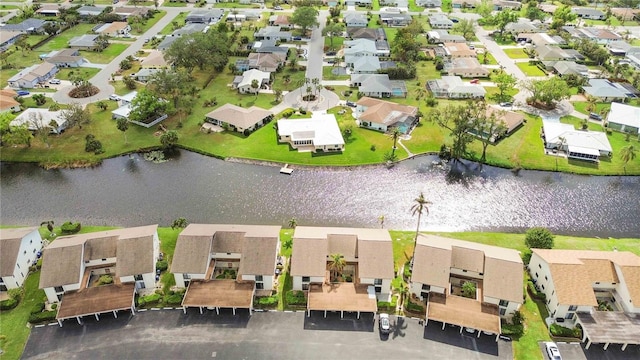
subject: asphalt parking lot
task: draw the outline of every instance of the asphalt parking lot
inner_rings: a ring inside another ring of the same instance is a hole
[[[636,345],[629,345],[623,352],[620,345],[610,345],[606,351],[603,348],[603,344],[592,344],[588,350],[584,348],[584,344],[578,343],[568,343],[558,342],[557,345],[563,360],[603,360],[607,359],[624,360],[635,360],[640,359],[640,346]],[[543,360],[550,360],[546,352],[544,342],[540,342],[539,345],[540,350],[543,354]]]
[[[321,313],[314,313],[308,318],[303,312],[289,313],[277,312],[255,313],[250,316],[244,312],[238,312],[238,316],[233,316],[230,311],[221,311],[220,316],[209,310],[202,315],[196,309],[190,309],[186,315],[180,310],[146,311],[133,316],[123,311],[117,319],[105,313],[98,322],[92,317],[85,318],[82,326],[73,320],[66,320],[61,328],[56,325],[33,329],[23,355],[23,359],[67,359],[71,358],[140,359],[316,359],[338,358],[351,359],[412,359],[416,358],[449,359],[512,359],[511,343],[501,341],[495,343],[495,337],[484,335],[478,337],[448,326],[443,330],[441,324],[432,321],[425,329],[417,320],[391,317],[392,331],[388,336],[381,335],[377,328],[377,322],[372,315],[363,315],[357,320],[355,314],[346,314],[342,320],[338,313],[328,313],[326,320]]]

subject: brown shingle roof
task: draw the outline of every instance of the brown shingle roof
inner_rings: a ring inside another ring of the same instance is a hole
[[[250,128],[268,116],[272,115],[271,111],[254,106],[247,109],[228,103],[210,112],[205,116],[208,118],[214,119],[225,122],[231,125],[245,129]]]
[[[106,258],[116,258],[117,242],[118,236],[107,236],[87,240],[85,244],[84,255],[84,261]]]
[[[451,268],[462,269],[479,273],[483,273],[484,265],[484,252],[479,250],[453,245],[455,246],[451,246],[452,250],[451,261]]]
[[[523,299],[523,290],[522,286],[523,280],[523,264],[512,261],[507,261],[500,259],[490,257],[486,257],[485,262],[483,287],[483,294],[489,297],[518,303],[522,303]]]
[[[278,238],[274,237],[246,237],[244,240],[244,244],[238,274],[253,275],[272,275],[275,270],[276,258],[278,246]]]
[[[174,255],[172,259],[171,268],[171,273],[190,273],[205,274],[207,269],[213,235],[190,235],[180,234],[176,244]]]
[[[13,276],[22,239],[23,238],[32,232],[39,229],[36,227],[24,227],[22,228],[10,228],[0,229],[0,276]]]
[[[394,277],[394,273],[393,252],[391,238],[389,237],[388,241],[366,240],[358,240],[358,253],[359,257],[358,268],[358,273],[360,278],[375,279],[389,279]]]
[[[358,256],[358,240],[356,235],[350,234],[329,234],[327,237],[328,249],[327,247],[328,255],[335,254],[342,254],[346,261],[355,261]]]
[[[450,274],[451,260],[451,250],[423,245],[425,240],[422,235],[418,237],[418,242],[415,251],[414,261],[411,281],[423,284],[427,284],[444,288],[448,288]]]
[[[116,273],[118,277],[150,273],[155,272],[154,243],[154,235],[150,234],[145,236],[121,237],[118,239],[117,252]]]
[[[294,237],[291,261],[291,276],[317,276],[324,277],[326,273],[326,266],[327,260],[326,258],[328,246],[326,239],[310,238],[297,238],[294,233]],[[300,227],[296,227],[296,232],[297,232]]]
[[[243,241],[245,236],[245,232],[216,231],[213,238],[212,252],[219,253],[234,253],[239,254],[243,252]]]
[[[523,114],[511,111],[505,111],[497,109],[491,106],[487,107],[486,115],[490,116],[494,113],[496,114],[496,118],[503,121],[503,123],[507,128],[507,133],[511,133],[515,129],[524,122],[524,116]]]
[[[68,246],[46,247],[43,253],[43,260],[39,286],[41,289],[79,283],[81,278],[81,274],[83,245],[73,243]],[[52,245],[61,240],[60,237],[50,245]]]

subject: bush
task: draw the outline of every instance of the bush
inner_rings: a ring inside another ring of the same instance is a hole
[[[307,301],[304,292],[299,290],[291,290],[286,293],[286,300],[287,304],[292,305],[306,305]]]
[[[581,332],[579,328],[572,329],[554,323],[550,327],[550,331],[553,336],[566,337],[578,337],[580,333]]]
[[[23,293],[24,294],[23,288],[16,288],[8,290],[8,295],[11,299],[15,299],[18,303],[23,297]]]
[[[283,111],[282,115],[284,118],[288,118],[293,115],[293,111],[289,110],[288,110],[284,112]]]
[[[541,227],[535,227],[527,230],[525,237],[525,245],[529,248],[552,249],[554,244],[554,237],[552,233],[548,229]]]
[[[29,323],[36,324],[50,321],[55,320],[57,313],[57,311],[42,311],[44,312],[36,313],[32,313],[29,317]]]
[[[256,303],[261,306],[267,306],[272,307],[277,305],[278,304],[278,300],[277,296],[266,296],[264,297],[259,297],[256,299]]]
[[[532,281],[529,280],[527,283],[527,288],[531,297],[537,300],[546,301],[546,296],[545,294],[538,291]]]
[[[168,268],[168,262],[165,260],[158,260],[156,264],[156,269],[161,271],[166,271]]]
[[[523,335],[524,331],[524,329],[523,325],[518,325],[502,324],[501,328],[502,330],[501,334],[515,337],[519,337]]]
[[[406,310],[411,312],[418,313],[423,313],[425,310],[424,306],[420,305],[421,304],[416,304],[410,301],[405,304],[405,306]]]
[[[183,294],[178,293],[174,293],[174,294],[166,296],[165,295],[164,301],[166,304],[173,305],[178,305],[182,303],[183,298]]]
[[[45,304],[41,302],[42,303],[39,303],[35,304],[31,312],[31,314],[41,313],[45,308]]]
[[[112,284],[113,282],[113,277],[110,275],[101,275],[98,281],[99,286],[100,285],[105,285]]]
[[[58,306],[58,304],[56,303],[52,304],[51,305],[51,309],[56,310]]]
[[[78,233],[81,229],[81,224],[80,222],[76,223],[73,223],[69,221],[68,221],[63,224],[62,223],[61,230],[62,234],[74,234]]]
[[[9,298],[0,302],[0,310],[8,310],[12,309],[16,307],[19,301],[13,298]]]
[[[141,306],[149,305],[158,303],[162,297],[162,295],[158,294],[154,294],[146,296],[145,296],[138,298],[138,305]]]
[[[528,265],[532,256],[532,252],[530,251],[524,251],[521,256],[523,261],[524,265]]]

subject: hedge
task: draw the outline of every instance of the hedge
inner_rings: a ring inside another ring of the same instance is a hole
[[[45,304],[41,302],[42,303],[39,303],[35,304],[33,310],[32,308],[31,314],[35,314],[40,313],[45,309]]]
[[[303,291],[297,290],[291,290],[286,293],[286,298],[287,304],[292,305],[306,305],[307,301]]]
[[[257,297],[256,300],[256,304],[262,306],[276,306],[278,303],[278,297],[276,296],[265,296],[263,297]]]
[[[158,260],[156,264],[156,269],[161,271],[166,271],[168,268],[168,262],[165,260]]]
[[[425,311],[424,306],[417,304],[415,304],[409,301],[405,305],[406,310],[416,313],[422,313]]]
[[[45,312],[36,313],[32,313],[29,317],[29,323],[35,324],[53,320],[55,320],[57,313],[57,311],[43,311]]]
[[[166,304],[173,305],[178,305],[182,303],[183,298],[183,294],[179,293],[175,293],[175,294],[165,296],[164,301]]]
[[[14,308],[17,306],[18,302],[17,300],[13,298],[9,298],[0,302],[0,310],[9,310]]]
[[[162,297],[162,295],[158,294],[153,294],[151,295],[145,296],[138,298],[138,305],[140,306],[144,306],[148,304],[154,304],[158,302],[159,302]]]
[[[550,331],[553,336],[566,337],[572,337],[581,338],[581,330],[577,327],[573,329],[562,326],[554,323],[550,327]]]
[[[61,228],[62,234],[73,234],[78,233],[81,229],[81,223],[73,223],[68,221],[63,224],[62,224]]]
[[[522,324],[520,325],[502,324],[501,329],[501,334],[506,335],[517,337],[519,337],[523,335],[524,331],[524,327]]]

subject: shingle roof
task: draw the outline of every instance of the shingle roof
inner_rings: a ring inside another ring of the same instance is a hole
[[[360,115],[359,119],[389,126],[404,120],[407,116],[414,117],[417,115],[417,108],[413,106],[399,104],[387,101],[366,97],[362,97],[356,104],[367,107],[367,109]]]
[[[24,227],[22,228],[10,228],[0,229],[0,277],[9,276],[13,275],[22,240],[26,236],[32,232],[39,229],[36,227]]]
[[[295,238],[294,234],[294,240],[291,259],[291,276],[305,276],[324,277],[326,272],[326,266],[327,260],[326,258],[328,246],[326,239],[316,238]],[[296,232],[299,227],[297,227]]]
[[[207,269],[209,257],[211,250],[211,243],[213,236],[212,234],[200,235],[186,235],[181,233],[177,240],[171,267],[172,273],[190,273],[205,274]]]
[[[265,118],[273,114],[270,111],[254,106],[247,109],[239,107],[232,104],[228,103],[210,112],[205,116],[208,118],[215,119],[244,129],[249,128]]]
[[[120,277],[125,276],[131,276],[141,274],[151,273],[155,271],[154,244],[153,239],[157,226],[153,226],[153,232],[145,235],[133,235],[129,237],[125,235],[121,235],[118,240],[117,249],[116,275]]]
[[[273,274],[275,267],[278,245],[278,237],[244,237],[244,244],[238,274],[255,275],[264,275]]]

